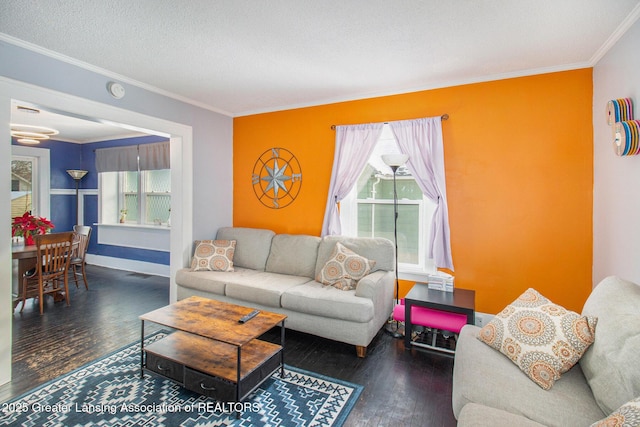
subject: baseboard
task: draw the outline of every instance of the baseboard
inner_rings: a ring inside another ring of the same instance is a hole
[[[166,265],[126,259],[90,254],[86,254],[86,260],[87,264],[122,270],[129,271],[166,277],[170,277],[170,266]]]

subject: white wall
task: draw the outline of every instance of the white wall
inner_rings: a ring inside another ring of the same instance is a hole
[[[618,157],[612,147],[612,127],[607,125],[605,111],[608,100],[620,98],[632,98],[635,109],[634,118],[640,119],[640,57],[639,53],[640,39],[640,21],[637,21],[594,67],[593,80],[594,86],[593,103],[594,129],[594,173],[593,280],[595,285],[607,276],[614,275],[640,283],[640,156]]]

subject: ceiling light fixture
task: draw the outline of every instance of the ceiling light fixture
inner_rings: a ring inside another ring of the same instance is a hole
[[[19,143],[30,144],[38,144],[42,140],[48,139],[52,136],[59,134],[59,131],[55,129],[41,126],[18,124],[11,123],[11,136],[16,137]]]
[[[24,106],[18,105],[16,108],[18,111],[33,114],[38,114],[41,112],[38,109]]]
[[[19,143],[29,145],[35,145],[40,143],[40,140],[33,139],[29,138],[21,138],[17,139],[18,144]]]

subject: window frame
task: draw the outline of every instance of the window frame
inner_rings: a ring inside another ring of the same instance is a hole
[[[34,163],[32,169],[32,213],[41,217],[50,218],[50,153],[48,149],[33,147],[27,147],[19,145],[11,145],[11,151],[12,160],[15,158],[26,158],[33,159]]]
[[[436,205],[423,194],[422,199],[398,199],[398,205],[418,205],[418,227],[419,241],[417,258],[419,262],[415,264],[398,261],[398,267],[399,273],[416,274],[427,274],[433,269],[431,260],[427,259],[426,253],[433,215]],[[357,237],[358,225],[357,210],[358,212],[358,204],[370,204],[389,205],[393,206],[393,199],[378,199],[368,198],[364,199],[355,197],[357,192],[355,185],[354,187],[340,203],[340,215],[343,233],[344,235]]]
[[[422,193],[422,199],[398,199],[398,205],[418,205],[418,231],[419,237],[418,242],[418,264],[398,262],[398,273],[408,278],[419,280],[421,276],[431,273],[435,270],[434,259],[427,259],[427,251],[434,213],[437,205]],[[342,229],[342,234],[349,236],[358,236],[358,205],[363,203],[370,204],[389,205],[393,206],[394,199],[358,198],[357,183],[340,203],[340,218]],[[376,145],[385,140],[393,139],[398,153],[401,152],[394,138],[390,138],[383,132]],[[415,180],[414,176],[396,175],[396,181],[406,179]],[[378,174],[378,178],[392,180],[394,175]]]
[[[147,222],[146,219],[147,208],[146,203],[146,196],[149,194],[160,194],[169,196],[169,205],[171,207],[172,191],[162,192],[147,191],[146,178],[146,174],[153,171],[141,170],[137,171],[102,172],[98,174],[100,213],[100,224],[109,225],[131,225],[149,227],[158,227],[165,228],[170,225],[170,209],[169,207],[168,221],[159,223],[153,221]],[[135,194],[130,191],[125,191],[125,174],[130,172],[135,172],[137,181],[137,203],[138,217],[134,222],[130,219],[125,219],[124,224],[119,221],[122,210],[126,209],[125,198],[126,194]],[[172,169],[163,169],[169,171],[170,174]],[[112,199],[107,201],[108,196]]]

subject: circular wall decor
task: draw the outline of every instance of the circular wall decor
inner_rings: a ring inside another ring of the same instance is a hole
[[[264,205],[270,208],[277,209],[283,208],[291,204],[296,198],[300,192],[302,177],[302,173],[300,165],[297,159],[289,150],[282,148],[271,148],[263,153],[256,161],[253,169],[252,178],[252,183],[254,192],[259,201]]]

